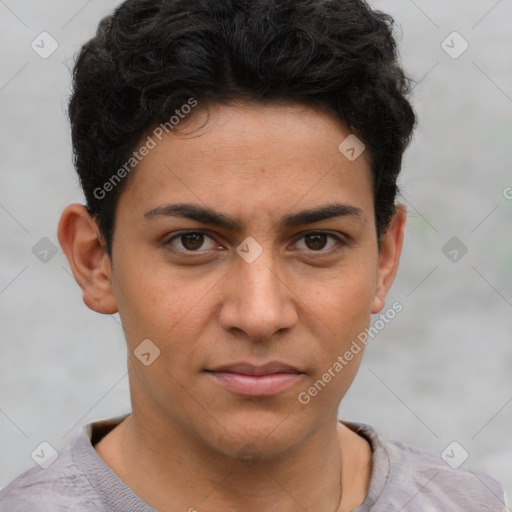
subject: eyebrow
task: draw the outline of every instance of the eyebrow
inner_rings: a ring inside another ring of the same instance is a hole
[[[209,208],[187,203],[178,203],[161,206],[144,213],[144,218],[150,220],[161,217],[169,217],[184,218],[197,221],[202,223],[225,228],[237,232],[243,232],[242,225],[234,218],[213,210]],[[278,228],[283,229],[292,228],[340,217],[354,217],[364,221],[365,216],[362,210],[355,206],[337,203],[333,203],[316,208],[305,210],[295,213],[285,215],[278,223]]]

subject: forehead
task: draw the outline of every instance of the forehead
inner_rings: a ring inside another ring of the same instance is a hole
[[[182,120],[177,130],[164,135],[138,164],[120,198],[118,208],[133,216],[141,216],[149,210],[172,202],[193,203],[215,209],[229,210],[231,215],[276,215],[278,211],[288,211],[300,203],[302,209],[328,203],[350,204],[362,210],[367,218],[373,216],[373,197],[370,169],[365,152],[355,159],[347,157],[345,141],[353,139],[350,129],[328,114],[302,105],[287,106],[238,104],[234,105],[209,107],[207,112],[199,109],[190,118]]]

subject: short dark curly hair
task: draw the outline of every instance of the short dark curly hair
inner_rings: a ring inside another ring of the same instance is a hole
[[[107,194],[98,194],[109,178],[129,160],[133,152],[153,127],[167,122],[174,113],[193,98],[204,107],[243,100],[251,102],[300,104],[325,110],[347,125],[366,145],[371,163],[378,240],[388,226],[395,209],[397,182],[404,152],[411,138],[417,118],[408,99],[412,86],[399,63],[391,16],[370,8],[365,0],[127,0],[100,22],[96,35],[80,49],[73,71],[73,90],[69,104],[75,166],[85,195],[87,212],[97,221],[110,258],[117,200],[128,180],[124,180]]]

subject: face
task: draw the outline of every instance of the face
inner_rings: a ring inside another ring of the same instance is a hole
[[[180,124],[181,134],[171,132],[138,164],[119,200],[114,233],[112,267],[104,257],[112,301],[120,315],[127,340],[133,411],[162,425],[169,424],[212,449],[233,456],[250,443],[263,455],[281,454],[309,438],[337,416],[338,405],[357,372],[363,351],[358,352],[339,372],[334,365],[369,324],[371,313],[380,312],[396,269],[403,221],[395,221],[380,253],[377,244],[370,169],[365,154],[351,162],[337,149],[351,131],[327,115],[306,107],[232,105],[210,108],[211,118],[205,126],[201,114]],[[146,353],[144,365],[134,353]]]

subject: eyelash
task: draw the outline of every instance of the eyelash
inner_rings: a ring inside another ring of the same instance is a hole
[[[347,246],[348,244],[347,240],[327,231],[317,230],[313,230],[304,233],[293,242],[296,243],[309,235],[326,235],[327,237],[335,240],[336,244],[332,247],[328,249],[313,250],[309,249],[299,249],[299,251],[306,251],[314,255],[326,255],[337,250],[339,250]],[[172,244],[174,240],[179,239],[183,236],[193,234],[199,234],[214,240],[214,237],[207,232],[202,230],[187,230],[185,231],[181,231],[175,234],[171,237],[164,240],[162,245],[164,246],[174,253],[186,255],[203,255],[211,251],[191,250],[176,249]]]

